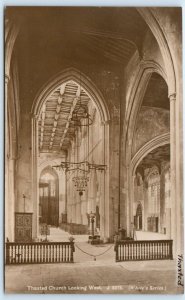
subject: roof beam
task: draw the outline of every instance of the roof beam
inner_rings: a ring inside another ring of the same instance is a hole
[[[111,38],[115,40],[121,40],[125,41],[131,45],[133,45],[136,49],[137,47],[137,46],[134,40],[130,39],[130,36],[128,32],[126,30],[124,33],[120,33],[111,31],[101,31],[95,30],[88,28],[89,29],[80,30],[80,32],[77,28],[76,30],[72,29],[69,31],[72,31],[76,33],[84,34],[85,35],[96,36],[104,38]]]
[[[95,50],[96,52],[97,54],[97,52],[101,53],[104,57],[108,57],[107,58],[122,64],[124,63],[123,59],[121,59],[117,56],[119,55],[112,54],[114,53],[109,52],[103,48],[102,47],[101,45],[100,47],[100,43],[99,43],[94,40],[93,47],[92,46],[92,42],[90,38],[88,40],[86,37],[86,41],[89,47],[91,47],[91,50]]]
[[[40,131],[41,129],[40,138],[40,144],[39,146],[41,150],[43,145],[44,130],[44,124],[46,113],[46,104],[44,104],[42,108],[41,117],[41,127]]]
[[[124,52],[122,51],[123,47],[120,51],[120,43],[119,43],[112,39],[108,38],[106,40],[102,41],[103,40],[96,36],[92,36],[91,39],[97,44],[95,45],[99,45],[100,48],[107,53],[120,57],[118,58],[122,60],[129,57],[132,52],[134,52],[135,48],[129,48],[133,50],[131,51],[127,50],[127,45],[124,49]]]
[[[64,132],[61,139],[60,145],[60,149],[61,149],[65,138],[68,131],[68,130],[72,116],[74,110],[79,99],[81,90],[80,87],[79,85],[76,93],[76,96],[73,101],[70,112],[68,118]]]
[[[63,97],[65,90],[66,84],[62,84],[60,88],[59,95],[57,102],[56,110],[55,114],[54,119],[53,127],[50,139],[49,150],[51,150],[53,146],[54,136],[55,138],[56,129],[58,124],[58,120],[60,112],[63,99]]]

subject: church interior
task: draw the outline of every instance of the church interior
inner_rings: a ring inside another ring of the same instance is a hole
[[[181,8],[84,7],[7,7],[5,13],[5,175],[5,242],[39,242],[43,227],[57,228],[73,234],[97,235],[103,243],[114,243],[115,236],[120,234],[127,239],[134,239],[136,234],[138,240],[173,240],[173,258],[183,253],[183,197],[182,84],[182,39]]]

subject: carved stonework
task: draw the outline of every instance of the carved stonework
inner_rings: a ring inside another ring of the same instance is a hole
[[[165,162],[165,161],[161,163],[161,173],[163,173],[169,170],[170,172],[170,162]]]

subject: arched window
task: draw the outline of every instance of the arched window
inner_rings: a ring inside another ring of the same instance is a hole
[[[157,168],[156,167],[151,170],[151,171],[148,178],[148,210],[150,214],[158,214],[160,211],[160,176]]]
[[[46,173],[41,176],[41,180],[45,182],[49,181],[53,181],[55,179],[53,175],[49,173]]]
[[[50,185],[50,196],[55,196],[56,194],[56,185],[55,178],[52,174],[48,173],[45,173],[45,174],[41,176],[41,181],[44,183],[48,183],[49,181]],[[49,189],[45,188],[45,196],[47,196],[48,190]]]

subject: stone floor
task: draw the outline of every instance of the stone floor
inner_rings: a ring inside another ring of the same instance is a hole
[[[174,261],[156,261],[134,262],[127,262],[115,263],[115,257],[114,248],[112,244],[94,245],[87,244],[87,236],[75,236],[75,248],[74,259],[76,261],[72,264],[50,264],[28,265],[5,266],[5,289],[6,293],[21,293],[50,294],[54,293],[59,294],[118,294],[167,294],[182,293],[182,289],[176,285],[176,281],[177,268]],[[70,235],[58,229],[51,229],[50,241],[68,240]],[[91,256],[81,251],[80,249],[92,255]],[[97,256],[95,261],[93,256]],[[100,254],[106,251],[102,256]]]

